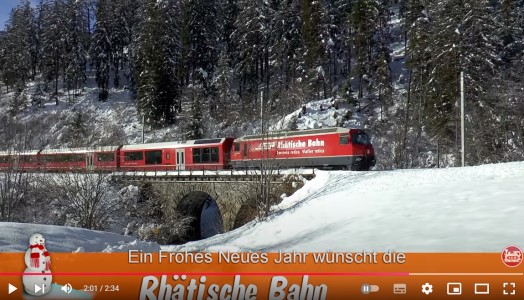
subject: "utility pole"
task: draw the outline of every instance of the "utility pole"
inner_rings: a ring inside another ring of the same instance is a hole
[[[464,105],[465,107],[464,80],[464,73],[465,72],[461,71],[460,87],[461,91],[461,157],[462,167],[466,166],[465,165],[465,112]]]
[[[264,92],[265,91],[261,90],[260,106],[260,110],[261,128],[261,134],[264,134],[264,121],[263,106]]]
[[[145,131],[145,115],[143,115],[142,118],[142,144],[144,143]]]

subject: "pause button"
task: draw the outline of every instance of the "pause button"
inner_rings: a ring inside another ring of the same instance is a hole
[[[373,292],[377,292],[379,291],[379,287],[378,285],[362,284],[361,287],[361,293],[364,294],[368,294]]]

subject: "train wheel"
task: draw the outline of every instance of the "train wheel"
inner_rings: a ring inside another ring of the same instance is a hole
[[[224,232],[222,217],[220,210],[215,200],[207,193],[195,191],[188,194],[181,199],[176,209],[179,214],[184,217],[191,217],[190,228],[187,233],[186,236],[189,241],[204,239]]]

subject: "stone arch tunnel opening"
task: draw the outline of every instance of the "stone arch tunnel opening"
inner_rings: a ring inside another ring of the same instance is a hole
[[[193,191],[182,198],[177,206],[177,212],[184,216],[191,217],[190,227],[187,238],[191,241],[205,239],[224,232],[224,226],[221,211],[216,201],[208,193],[197,191]]]

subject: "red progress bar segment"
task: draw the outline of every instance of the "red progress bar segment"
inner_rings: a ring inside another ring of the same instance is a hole
[[[281,272],[282,273],[276,272],[135,272],[91,273],[80,272],[78,273],[69,273],[65,272],[63,273],[53,272],[53,276],[152,276],[150,275],[157,276],[165,275],[172,276],[176,275],[197,276],[234,276],[238,275],[247,276],[302,276],[306,275],[311,276],[378,276],[382,277],[391,276],[409,276],[409,273],[405,272],[401,273],[399,272],[395,273],[387,272],[349,272],[345,273],[339,272]],[[0,273],[0,276],[12,276],[35,275],[42,275],[42,273]]]

